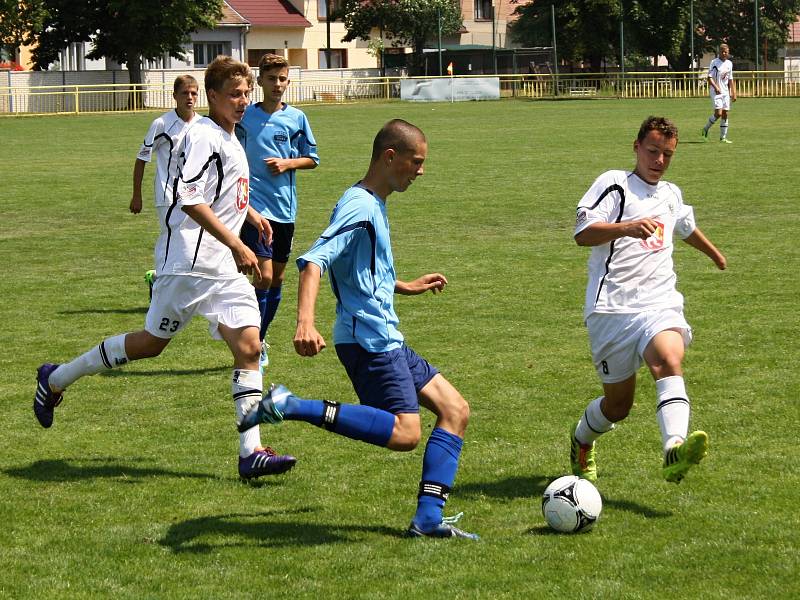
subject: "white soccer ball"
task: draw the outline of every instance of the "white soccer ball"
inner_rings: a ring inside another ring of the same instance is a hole
[[[549,484],[544,492],[542,500],[542,513],[549,526],[560,532],[572,533],[583,532],[590,530],[599,517],[602,509],[602,500],[600,494],[591,482],[573,475],[561,476]]]

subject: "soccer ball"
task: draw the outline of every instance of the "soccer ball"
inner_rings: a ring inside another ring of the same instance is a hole
[[[542,500],[542,513],[549,526],[557,531],[569,533],[584,532],[590,530],[599,517],[602,509],[602,500],[600,494],[591,482],[573,475],[566,475],[558,478],[549,484],[544,492]]]

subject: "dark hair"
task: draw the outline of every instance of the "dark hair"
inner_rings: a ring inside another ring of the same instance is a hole
[[[206,91],[210,90],[214,90],[218,91],[222,90],[226,82],[231,79],[245,79],[248,83],[249,87],[253,88],[253,76],[249,66],[236,60],[229,56],[218,56],[209,64],[205,72],[204,81]]]
[[[637,139],[639,142],[643,141],[650,131],[657,131],[663,134],[665,137],[678,139],[678,131],[677,127],[670,119],[663,117],[649,116],[641,125],[638,134]]]
[[[173,89],[174,94],[177,94],[182,86],[194,86],[195,88],[199,88],[196,78],[189,74],[184,74],[177,77],[174,82]]]
[[[375,162],[386,149],[393,149],[398,153],[408,152],[413,150],[415,143],[421,139],[425,142],[425,135],[419,128],[404,120],[400,119],[393,119],[385,124],[374,138],[371,161]]]

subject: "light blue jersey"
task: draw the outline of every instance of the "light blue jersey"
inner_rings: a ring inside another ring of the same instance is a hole
[[[300,271],[310,262],[318,265],[323,273],[328,272],[332,290],[337,299],[334,344],[357,343],[370,352],[387,352],[402,346],[404,338],[398,329],[399,320],[393,306],[396,279],[390,240],[388,219],[384,200],[357,183],[345,192],[333,210],[329,226],[307,252],[296,260]]]
[[[274,113],[268,114],[261,109],[261,102],[248,107],[241,121],[236,127],[236,134],[245,150],[250,168],[250,205],[266,218],[279,222],[290,223],[295,222],[297,209],[296,177],[295,170],[290,170],[278,175],[272,175],[263,160],[271,157],[288,158],[308,157],[319,164],[315,139],[306,116],[302,111],[284,103],[281,108]]]

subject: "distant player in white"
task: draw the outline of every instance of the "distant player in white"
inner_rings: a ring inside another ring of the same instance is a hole
[[[232,352],[234,363],[232,390],[238,423],[243,412],[242,406],[261,399],[262,379],[258,364],[260,351],[259,331],[260,317],[253,288],[245,275],[257,271],[257,258],[238,237],[245,218],[258,229],[265,238],[271,238],[270,224],[248,205],[249,171],[244,151],[233,133],[248,104],[253,81],[249,67],[228,57],[217,57],[205,71],[205,84],[209,105],[209,116],[199,119],[187,133],[182,143],[174,198],[165,215],[166,224],[158,243],[156,283],[143,330],[111,337],[69,363],[58,365],[47,363],[38,368],[34,412],[42,427],[51,427],[55,408],[61,402],[63,390],[81,377],[124,365],[129,361],[158,356],[176,334],[197,314],[208,319],[211,336],[225,341]],[[293,456],[277,456],[271,449],[261,447],[258,427],[240,433],[239,474],[246,479],[286,471],[295,464]]]
[[[720,142],[731,143],[727,137],[729,124],[728,113],[731,107],[731,103],[736,101],[736,87],[733,75],[733,66],[729,58],[730,52],[727,43],[720,46],[719,56],[713,59],[710,65],[708,75],[709,91],[714,111],[703,128],[701,135],[707,140],[709,130],[720,117]]]
[[[175,109],[160,116],[152,122],[138,153],[133,170],[133,192],[129,207],[130,213],[139,214],[142,209],[142,183],[146,164],[150,162],[155,154],[157,164],[154,179],[154,201],[161,232],[165,226],[165,217],[167,209],[172,202],[173,181],[177,173],[177,151],[188,128],[201,117],[194,110],[198,96],[198,83],[194,77],[188,74],[176,77],[173,86],[173,96],[176,105]],[[144,278],[151,287],[151,296],[155,270],[148,270]]]
[[[677,129],[671,121],[661,117],[650,117],[642,124],[633,147],[636,154],[636,166],[634,172],[611,170],[598,177],[578,205],[574,237],[579,246],[592,246],[584,312],[594,363],[603,385],[603,395],[591,401],[576,426],[571,429],[571,466],[574,474],[593,481],[597,478],[594,444],[596,439],[627,417],[634,401],[636,374],[642,363],[646,363],[655,381],[657,396],[657,418],[661,430],[664,452],[663,475],[667,481],[679,482],[690,468],[704,457],[707,451],[708,435],[703,431],[688,432],[690,406],[683,378],[682,365],[685,349],[691,340],[691,330],[683,315],[683,296],[677,291],[672,256],[674,234],[711,258],[719,269],[726,269],[726,258],[696,227],[692,207],[684,204],[679,187],[661,180],[669,165],[678,143]]]

